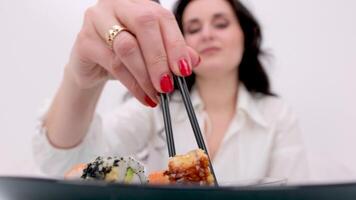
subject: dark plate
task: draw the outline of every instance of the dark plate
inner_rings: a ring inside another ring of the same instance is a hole
[[[30,200],[34,199],[38,200],[45,199],[51,200],[88,199],[138,199],[142,200],[155,199],[153,200],[166,199],[173,200],[178,199],[182,199],[186,200],[191,199],[214,199],[219,200],[232,199],[247,200],[271,199],[276,200],[280,199],[287,200],[305,200],[309,199],[318,200],[322,199],[329,200],[356,200],[356,183],[328,185],[290,186],[254,187],[201,187],[197,186],[193,187],[183,186],[163,186],[111,184],[96,182],[60,181],[56,180],[32,178],[4,177],[0,177],[0,200],[7,200],[17,199],[26,200]]]

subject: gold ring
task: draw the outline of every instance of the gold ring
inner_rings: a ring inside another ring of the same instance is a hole
[[[110,49],[114,48],[113,47],[113,42],[116,37],[120,32],[124,31],[128,31],[127,29],[119,25],[115,25],[111,27],[107,33],[107,43]]]

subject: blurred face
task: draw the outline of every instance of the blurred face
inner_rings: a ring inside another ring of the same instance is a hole
[[[223,76],[229,73],[236,73],[238,67],[241,61],[244,49],[244,36],[242,30],[231,6],[226,0],[193,0],[186,8],[183,15],[183,30],[187,44],[196,50],[200,54],[202,61],[198,68],[193,69],[197,76],[198,77],[213,78],[217,76]]]

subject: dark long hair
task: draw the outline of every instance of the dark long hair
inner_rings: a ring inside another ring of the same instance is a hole
[[[268,77],[260,60],[260,58],[264,53],[261,49],[261,44],[262,38],[261,29],[259,24],[256,19],[248,9],[238,0],[227,0],[233,9],[243,31],[245,40],[244,52],[239,68],[238,77],[240,82],[242,82],[250,93],[258,93],[266,95],[270,95],[275,96],[270,89],[270,83]],[[180,28],[183,34],[183,22],[182,20],[185,9],[191,1],[189,0],[178,0],[175,5],[173,9],[176,19]],[[186,78],[187,84],[189,89],[191,89],[195,82],[195,74],[193,73],[192,75]]]

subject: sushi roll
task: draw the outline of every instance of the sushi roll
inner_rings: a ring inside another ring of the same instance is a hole
[[[168,170],[160,171],[151,173],[148,178],[150,184],[166,185],[167,184],[183,184],[206,185],[214,185],[214,179],[211,173],[209,165],[209,161],[208,157],[202,149],[198,149],[189,152],[183,155],[177,155],[169,159]]]
[[[132,184],[136,184],[147,183],[147,179],[145,173],[145,169],[143,165],[138,161],[131,157],[97,157],[94,161],[87,164],[80,164],[73,167],[65,176],[66,179],[71,179],[81,173],[80,178],[86,180],[99,180],[107,182],[112,182]]]

